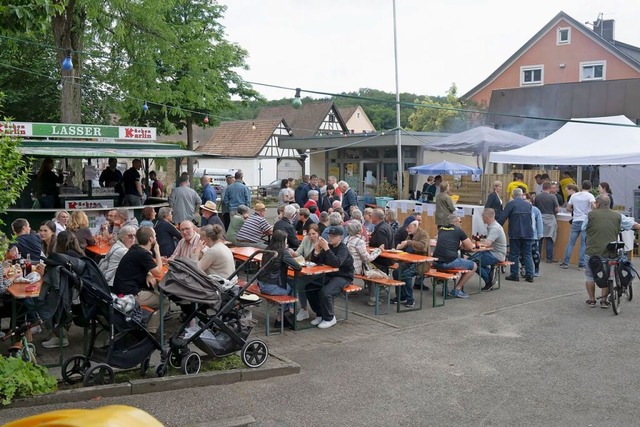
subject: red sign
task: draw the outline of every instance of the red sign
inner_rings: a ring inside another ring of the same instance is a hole
[[[145,139],[147,140],[152,138],[152,134],[150,130],[149,129],[135,128],[131,128],[125,127],[125,138],[130,139]]]
[[[6,123],[0,123],[0,134],[10,135],[14,135],[23,136],[27,134],[27,129],[24,124]]]

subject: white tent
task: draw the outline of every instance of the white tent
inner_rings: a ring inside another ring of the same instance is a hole
[[[572,119],[558,130],[545,138],[524,147],[513,150],[500,152],[491,152],[489,160],[495,163],[532,164],[549,165],[617,165],[640,164],[640,128],[625,116],[615,116]]]

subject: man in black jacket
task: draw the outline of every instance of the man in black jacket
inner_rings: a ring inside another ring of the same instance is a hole
[[[273,227],[273,231],[280,230],[284,231],[287,235],[287,241],[289,248],[295,250],[299,247],[300,243],[298,239],[295,227],[292,223],[292,219],[295,214],[296,208],[292,205],[285,205],[282,218],[275,222]]]
[[[309,305],[318,316],[310,323],[322,329],[329,328],[337,323],[333,308],[335,298],[347,284],[352,283],[354,276],[353,259],[346,246],[342,241],[343,232],[342,227],[332,227],[328,228],[329,242],[324,239],[320,238],[311,255],[310,260],[316,263],[338,268],[337,272],[325,274],[323,283],[313,282],[308,285],[306,289]]]
[[[523,193],[521,188],[515,188],[512,192],[513,199],[507,204],[498,221],[502,226],[509,219],[509,225],[508,229],[509,237],[509,261],[512,262],[510,275],[504,279],[512,281],[519,281],[519,259],[522,254],[525,271],[525,278],[527,282],[534,282],[534,268],[532,254],[533,232],[533,227],[531,213],[531,204],[522,198]]]
[[[384,244],[384,249],[393,249],[393,233],[389,224],[384,219],[384,210],[377,208],[372,211],[371,221],[374,226],[374,230],[371,234],[369,240],[369,247],[377,248]],[[394,261],[383,257],[378,257],[373,262],[374,265],[386,273],[388,273],[388,267],[394,263]]]

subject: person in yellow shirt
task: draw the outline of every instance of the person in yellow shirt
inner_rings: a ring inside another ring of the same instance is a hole
[[[567,171],[563,171],[563,176],[559,183],[562,195],[565,202],[568,200],[568,196],[567,187],[569,185],[576,185],[576,184],[575,180],[571,177],[571,172]]]
[[[524,177],[523,173],[518,172],[514,172],[513,175],[513,181],[508,184],[507,191],[510,201],[512,198],[512,190],[518,187],[523,187],[523,191],[524,193],[528,193],[529,191],[528,186],[523,181]]]

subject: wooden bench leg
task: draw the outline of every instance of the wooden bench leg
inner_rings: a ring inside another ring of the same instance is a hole
[[[432,304],[433,307],[439,307],[444,306],[448,289],[448,279],[440,279],[433,277],[432,281],[433,303]],[[437,286],[441,284],[442,292],[442,301],[439,305],[437,302]]]

